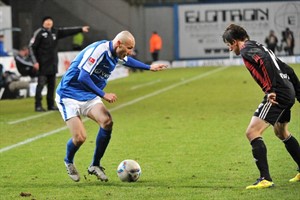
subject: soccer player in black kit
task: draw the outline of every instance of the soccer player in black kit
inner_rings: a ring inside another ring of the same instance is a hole
[[[298,141],[292,135],[288,130],[288,126],[291,116],[291,107],[294,105],[296,97],[300,103],[300,82],[293,69],[275,56],[273,52],[265,47],[261,44],[255,41],[251,41],[245,29],[240,26],[231,23],[225,30],[222,37],[224,42],[228,46],[230,51],[232,51],[237,55],[241,55],[245,65],[254,79],[262,89],[265,94],[263,101],[260,103],[251,120],[246,131],[246,135],[252,147],[252,153],[256,163],[257,167],[260,172],[260,176],[253,185],[249,185],[246,189],[255,189],[268,188],[274,186],[269,170],[267,159],[267,149],[262,137],[263,132],[267,129],[269,125],[272,125],[276,136],[284,143],[287,150],[298,166],[298,172],[295,177],[289,180],[291,182],[300,182],[300,149]]]

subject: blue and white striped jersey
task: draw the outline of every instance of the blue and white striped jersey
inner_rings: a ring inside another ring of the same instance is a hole
[[[58,95],[62,98],[69,98],[74,99],[80,101],[85,101],[93,99],[97,96],[103,97],[105,93],[103,91],[112,72],[115,68],[118,63],[123,64],[130,67],[144,69],[149,70],[150,66],[136,60],[130,57],[126,57],[122,60],[118,59],[114,52],[112,41],[103,40],[91,44],[81,51],[72,62],[69,68],[62,78],[62,79],[58,86],[56,91]],[[90,82],[83,82],[79,80],[83,74],[85,74],[88,73],[91,80]],[[95,91],[95,85],[99,90]]]

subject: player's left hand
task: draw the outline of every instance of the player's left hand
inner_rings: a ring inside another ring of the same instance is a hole
[[[267,96],[269,102],[273,104],[271,105],[278,104],[277,100],[276,102],[276,93],[272,92],[273,93],[269,93]]]
[[[160,71],[166,69],[168,66],[164,64],[152,64],[150,67],[150,71]]]

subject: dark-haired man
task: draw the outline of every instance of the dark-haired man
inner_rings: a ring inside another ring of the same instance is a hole
[[[68,36],[74,35],[80,32],[88,32],[90,26],[76,27],[61,27],[57,28],[53,27],[54,23],[52,17],[47,16],[42,19],[42,26],[35,31],[33,36],[30,41],[29,47],[35,69],[38,70],[38,83],[36,88],[35,101],[35,112],[42,112],[46,111],[42,105],[42,91],[45,85],[47,85],[47,104],[48,110],[57,110],[57,108],[54,104],[54,94],[56,78],[56,74],[58,70],[58,61],[57,48],[58,40]]]
[[[299,173],[289,181],[294,182],[300,181],[300,149],[299,144],[296,138],[292,136],[287,127],[291,117],[291,109],[295,102],[296,97],[300,103],[300,82],[293,69],[275,56],[274,53],[258,42],[250,40],[250,38],[245,29],[240,26],[233,24],[227,27],[222,37],[224,42],[228,46],[230,51],[232,51],[237,55],[241,55],[245,65],[254,79],[262,89],[265,94],[263,101],[259,105],[252,118],[246,132],[246,135],[251,144],[253,156],[260,172],[260,176],[254,184],[245,188],[248,189],[253,189],[268,188],[274,186],[269,170],[267,159],[267,151],[266,146],[263,140],[262,135],[269,125],[272,125],[276,135],[284,144],[287,150],[298,166]]]

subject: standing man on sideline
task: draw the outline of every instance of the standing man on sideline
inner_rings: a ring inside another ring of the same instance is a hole
[[[262,137],[263,132],[272,124],[276,136],[283,142],[287,150],[298,166],[299,173],[293,178],[289,182],[295,182],[300,181],[300,149],[298,141],[291,134],[288,130],[288,126],[291,116],[291,109],[295,102],[295,97],[300,103],[300,83],[298,78],[291,67],[290,67],[277,58],[274,53],[259,43],[250,39],[245,29],[235,24],[232,24],[227,27],[222,37],[224,42],[228,46],[230,51],[232,51],[237,55],[241,55],[245,65],[254,79],[262,89],[265,94],[265,96],[255,112],[246,131],[246,135],[251,144],[253,156],[260,172],[260,176],[254,184],[245,188],[248,189],[253,189],[268,188],[274,186],[274,184],[270,175],[267,159],[267,149]]]
[[[156,31],[153,31],[149,41],[150,48],[150,52],[152,57],[153,62],[158,60],[159,58],[159,53],[162,47],[162,40],[161,38]]]
[[[275,49],[277,48],[278,39],[276,35],[275,34],[274,30],[270,30],[270,31],[269,35],[265,38],[265,42],[267,46],[267,48],[271,50],[274,54],[275,53]]]
[[[113,125],[112,116],[103,103],[101,98],[110,103],[114,103],[117,99],[116,93],[104,92],[107,81],[117,64],[123,64],[129,67],[154,71],[159,71],[165,69],[167,65],[157,64],[147,65],[130,57],[135,46],[135,40],[133,35],[127,31],[122,31],[111,41],[102,40],[91,44],[81,51],[73,61],[57,88],[56,103],[63,118],[70,130],[72,137],[67,143],[66,154],[64,160],[67,171],[71,179],[76,182],[80,180],[80,176],[74,165],[74,156],[86,139],[86,131],[80,115],[86,116],[95,121],[99,126],[99,130],[96,139],[96,145],[92,162],[88,168],[88,173],[94,175],[101,181],[109,181],[100,162],[110,141]]]
[[[38,71],[38,83],[36,88],[35,101],[35,112],[42,112],[46,111],[42,105],[42,90],[47,83],[47,102],[48,110],[57,110],[57,108],[54,104],[54,94],[56,79],[56,74],[58,70],[58,61],[57,48],[58,40],[65,37],[73,35],[80,32],[88,32],[90,26],[76,27],[68,27],[54,28],[53,25],[54,25],[52,17],[47,16],[42,19],[42,27],[36,30],[29,44],[30,52],[34,64],[34,68]]]
[[[289,56],[294,55],[294,51],[295,41],[293,32],[288,28],[286,28],[284,32],[283,30],[282,36],[283,34],[282,43],[285,43],[285,47],[283,47],[284,50]]]

